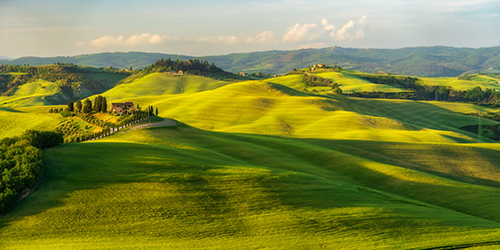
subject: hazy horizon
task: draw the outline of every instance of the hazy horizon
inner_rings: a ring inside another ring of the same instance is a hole
[[[15,58],[30,56],[40,57],[69,56],[107,52],[129,52],[134,51],[195,56],[204,56],[274,50],[292,50],[304,48],[321,48],[337,46],[349,48],[396,49],[401,48],[442,46],[475,48],[500,46],[500,31],[496,26],[500,21],[500,2],[491,0],[471,1],[434,1],[424,0],[403,2],[387,0],[374,2],[363,0],[345,2],[316,0],[312,1],[201,1],[168,2],[155,0],[141,1],[66,1],[56,0],[40,1],[36,0],[18,1],[7,0],[0,2],[0,56]]]

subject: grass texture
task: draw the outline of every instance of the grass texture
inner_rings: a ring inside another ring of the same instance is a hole
[[[43,184],[14,210],[0,218],[1,245],[3,249],[118,249],[162,249],[166,248],[213,249],[241,248],[248,249],[326,248],[345,249],[384,249],[423,248],[477,244],[495,241],[500,233],[499,190],[495,187],[448,179],[426,172],[375,161],[335,150],[329,141],[273,138],[255,135],[246,135],[203,131],[184,125],[175,127],[138,130],[95,142],[64,145],[45,152],[48,166]],[[453,151],[486,150],[461,144]],[[397,159],[391,150],[378,149],[379,155]],[[410,146],[388,143],[402,150]],[[482,161],[494,160],[484,154]]]

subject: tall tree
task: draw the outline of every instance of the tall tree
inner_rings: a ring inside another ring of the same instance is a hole
[[[79,112],[81,112],[82,108],[82,104],[81,100],[77,100],[76,105],[76,110]]]
[[[72,101],[68,101],[67,107],[68,105],[68,111],[73,112],[74,110],[74,103]]]
[[[92,112],[92,102],[87,98],[85,101],[83,108],[83,113],[88,114]]]
[[[157,117],[158,115],[158,108],[156,108],[156,113],[155,111]]]
[[[96,97],[94,101],[93,108],[92,107],[93,111],[98,112],[102,111],[101,110],[101,105],[102,95],[101,97],[100,95]]]
[[[103,98],[102,96],[101,105],[100,111],[104,113],[107,113],[107,100],[104,96]]]

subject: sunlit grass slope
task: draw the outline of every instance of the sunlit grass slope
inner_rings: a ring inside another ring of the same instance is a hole
[[[470,80],[461,80],[456,77],[420,77],[421,81],[419,83],[424,85],[433,86],[450,86],[454,88],[454,89],[463,90],[471,89],[477,86],[481,87],[483,89],[491,89],[500,90],[500,86],[497,82],[492,79],[486,79],[488,78],[478,76]]]
[[[494,89],[498,91],[500,90],[500,84],[496,83],[499,81],[497,79],[486,76],[478,75],[469,80],[462,80],[455,77],[440,77],[436,78],[420,77],[421,81],[419,83],[424,85],[433,86],[450,86],[455,89],[462,90],[466,90],[471,89],[477,86],[481,87],[483,89],[489,88],[490,89]]]
[[[57,83],[47,81],[40,79],[32,82],[21,86],[15,91],[13,95],[9,96],[4,96],[0,97],[0,105],[4,106],[13,107],[30,106],[51,105],[44,98],[44,97],[56,94],[58,91],[58,87]]]
[[[100,94],[112,100],[145,96],[154,96],[171,94],[188,93],[196,92],[214,89],[230,83],[225,81],[220,81],[204,77],[191,75],[179,76],[170,76],[164,73],[152,73],[135,80],[132,82],[119,85],[112,89],[102,94]]]
[[[251,81],[231,84],[214,90],[196,93],[149,98],[145,97],[134,99],[121,99],[152,105],[159,108],[160,115],[173,118],[199,128],[218,131],[249,133],[315,138],[419,142],[474,142],[478,136],[458,129],[466,125],[473,125],[478,123],[477,117],[467,116],[449,109],[440,107],[431,102],[420,102],[401,100],[390,100],[351,98],[338,95],[317,95],[300,92],[279,84],[262,81]],[[483,125],[493,125],[497,122],[483,119]],[[464,110],[474,110],[475,106],[465,105]]]
[[[253,135],[240,135],[203,131],[182,125],[172,128],[161,128],[135,131],[88,143],[69,144],[46,151],[47,168],[44,181],[39,188],[12,211],[0,217],[0,248],[5,249],[162,249],[170,248],[209,249],[320,249],[405,249],[471,245],[497,241],[500,235],[500,191],[496,188],[455,181],[418,171],[373,161],[334,150],[334,146],[320,140],[284,139]],[[381,155],[392,157],[390,151],[379,150]],[[482,156],[482,161],[488,161],[490,156]]]
[[[64,120],[59,114],[51,114],[47,113],[47,106],[41,108],[26,110],[19,110],[0,106],[0,139],[5,137],[9,137],[21,135],[24,131],[28,129],[45,130],[52,130],[57,127],[60,122]]]
[[[342,85],[342,89],[344,93],[351,92],[401,92],[406,90],[398,88],[389,85],[383,84],[376,84],[371,82],[351,75],[346,72],[329,72],[314,74],[324,78],[329,79],[341,85]]]
[[[315,73],[313,74],[324,78],[329,79],[338,84],[342,85],[342,89],[346,94],[348,91],[353,92],[361,92],[366,91],[371,92],[375,92],[379,91],[384,92],[400,92],[404,90],[398,88],[383,84],[375,84],[366,80],[353,76],[343,71],[337,72],[331,72]],[[274,78],[263,80],[266,82],[276,83],[282,85],[301,91],[305,90],[310,91],[315,89],[319,90],[324,89],[331,89],[331,87],[309,87],[305,85],[302,81],[303,75],[298,74],[290,75]]]

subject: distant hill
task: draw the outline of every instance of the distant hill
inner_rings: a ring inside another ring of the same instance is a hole
[[[285,73],[294,68],[302,68],[319,63],[323,63],[331,65],[337,65],[343,68],[372,73],[377,73],[381,71],[405,75],[440,77],[453,77],[465,73],[475,73],[479,71],[500,70],[500,47],[495,47],[475,49],[469,48],[458,48],[438,46],[439,47],[422,47],[395,49],[360,49],[336,47],[317,49],[309,49],[290,51],[272,51],[204,57],[203,60],[212,61],[226,70],[234,72],[242,71],[247,72],[259,71],[265,73]]]
[[[337,65],[343,68],[372,73],[377,73],[381,71],[396,74],[435,77],[454,77],[466,73],[491,72],[500,72],[500,46],[476,49],[437,46],[433,47],[416,47],[396,49],[363,49],[334,47],[319,49],[307,49],[287,51],[269,51],[200,57],[155,53],[131,52],[124,53],[120,52],[83,55],[71,57],[54,57],[50,58],[26,57],[10,60],[0,60],[0,64],[31,65],[43,65],[57,63],[71,63],[96,67],[104,67],[111,66],[117,68],[144,68],[161,59],[184,60],[197,59],[214,63],[226,71],[235,72],[257,72],[277,74],[283,74],[295,68],[302,68],[319,63],[324,63],[330,65]]]
[[[46,65],[58,63],[70,64],[71,63],[81,65],[96,67],[106,67],[110,66],[118,69],[124,68],[128,69],[131,67],[134,69],[141,68],[141,69],[163,58],[167,59],[167,58],[183,60],[189,59],[194,57],[179,55],[155,53],[133,52],[116,52],[112,53],[104,53],[81,55],[71,57],[67,56],[65,57],[61,56],[57,57],[23,57],[11,60],[0,60],[0,64],[6,64],[21,65],[28,64],[32,66]]]

